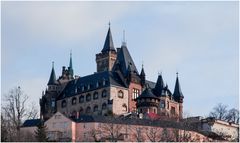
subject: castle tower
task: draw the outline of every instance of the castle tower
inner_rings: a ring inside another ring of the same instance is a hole
[[[177,75],[176,80],[175,87],[173,95],[174,99],[179,102],[179,117],[182,118],[183,110],[183,104],[182,106],[183,102],[183,99],[184,97],[182,93],[178,77],[178,72]]]
[[[54,68],[54,62],[52,62],[52,68],[49,80],[47,86],[48,84],[48,91],[56,91],[57,87],[57,82]]]
[[[72,52],[70,52],[70,56],[69,65],[67,69],[66,68],[64,65],[62,68],[62,74],[58,80],[60,83],[68,82],[70,80],[74,79],[74,73],[72,61]]]
[[[136,100],[137,102],[136,104],[138,112],[141,113],[145,114],[146,113],[153,113],[158,114],[158,108],[160,100],[157,96],[154,95],[148,85],[147,85],[145,89],[139,97],[138,96]]]
[[[107,35],[105,41],[103,49],[102,48],[101,53],[96,54],[96,60],[97,68],[97,72],[107,71],[111,71],[116,59],[117,55],[116,51],[114,47],[111,31],[110,27],[110,23],[109,22],[109,27]]]

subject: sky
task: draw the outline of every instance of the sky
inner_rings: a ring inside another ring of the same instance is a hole
[[[52,60],[55,64],[55,70],[57,77],[60,76],[62,66],[68,66],[70,51],[72,50],[74,73],[81,76],[89,75],[96,72],[95,54],[99,53],[103,47],[104,41],[107,33],[109,20],[110,21],[112,34],[115,47],[120,47],[123,39],[123,30],[125,30],[125,37],[128,49],[139,71],[143,62],[147,80],[157,82],[158,73],[162,73],[165,84],[173,91],[176,79],[176,72],[178,72],[182,91],[184,95],[184,102],[183,104],[184,112],[192,116],[207,116],[214,106],[219,103],[227,104],[229,108],[238,108],[239,104],[239,93],[238,89],[239,85],[238,67],[239,53],[238,49],[239,45],[239,17],[238,12],[239,8],[237,2],[165,2],[161,1],[155,2],[66,2],[48,2],[44,1],[34,2],[13,2],[2,2],[1,13],[1,97],[9,92],[9,90],[19,85],[30,98],[38,106],[42,91],[46,89],[52,66]]]

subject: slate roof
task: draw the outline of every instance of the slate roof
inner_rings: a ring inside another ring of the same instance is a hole
[[[175,87],[173,95],[176,99],[179,99],[180,97],[184,97],[182,93],[179,81],[178,77],[177,77],[175,85]]]
[[[104,53],[110,51],[116,51],[114,47],[113,40],[110,27],[109,27],[107,35],[105,41],[103,48],[101,52]]]
[[[123,44],[117,54],[117,58],[115,63],[113,67],[113,70],[115,70],[119,64],[119,67],[122,72],[124,76],[127,76],[129,69],[127,68],[130,68],[130,70],[138,75],[139,75],[137,69],[131,56],[126,46],[124,45]]]
[[[57,83],[56,78],[54,67],[53,65],[52,68],[49,80],[47,85],[55,85]]]
[[[141,76],[145,76],[144,68],[142,67],[141,73],[140,74]]]
[[[39,119],[29,119],[31,120],[27,120],[23,123],[22,127],[31,127],[38,126],[41,122],[41,120]]]
[[[153,88],[155,87],[156,83],[148,80],[146,80],[146,84],[148,84],[150,88],[154,89]]]
[[[161,73],[158,77],[157,82],[154,89],[154,93],[158,96],[161,96],[162,92],[162,91],[164,88],[164,84],[163,79]]]
[[[138,98],[159,98],[157,96],[153,94],[152,90],[147,84],[146,88]]]
[[[116,72],[108,71],[104,71],[102,72],[94,73],[94,74],[78,78],[79,79],[75,79],[68,82],[64,90],[63,90],[58,98],[58,99],[62,99],[68,97],[75,96],[73,95],[79,94],[90,91],[106,87],[108,87],[111,85],[119,86],[121,87],[125,87],[123,83]],[[105,84],[102,83],[106,82],[105,83]]]

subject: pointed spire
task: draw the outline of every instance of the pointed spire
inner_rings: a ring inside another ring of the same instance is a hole
[[[55,85],[56,83],[56,77],[54,67],[54,62],[52,62],[52,69],[49,80],[47,85]]]
[[[175,99],[181,102],[184,97],[182,93],[179,81],[178,76],[178,71],[176,74],[176,77],[177,75],[176,80],[175,87],[173,95]]]
[[[145,80],[146,81],[144,69],[143,64],[142,65],[142,69],[140,75],[141,80],[141,84],[144,88],[145,84]]]
[[[114,47],[112,36],[110,26],[110,21],[109,23],[109,27],[107,35],[105,41],[104,46],[101,52],[103,53],[111,51],[116,51]]]
[[[157,82],[154,89],[155,93],[159,96],[161,96],[162,92],[162,91],[164,88],[164,84],[162,76],[162,74],[159,74],[158,77]]]
[[[72,49],[70,52],[70,57],[69,68],[69,72],[72,77],[74,75],[72,63]]]
[[[125,39],[125,30],[123,30],[123,37],[122,46],[126,47],[127,45]]]
[[[140,75],[142,78],[144,76],[145,78],[145,74],[143,65],[142,63],[142,67]]]

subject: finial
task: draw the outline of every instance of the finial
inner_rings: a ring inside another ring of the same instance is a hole
[[[158,70],[158,76],[161,75],[162,75],[162,71],[159,72]]]
[[[70,57],[72,57],[72,49],[70,49]]]
[[[125,42],[125,30],[123,30],[123,42]]]
[[[52,61],[52,68],[54,68],[54,61]]]
[[[108,24],[109,25],[109,29],[111,24],[110,22],[110,20]]]
[[[125,35],[125,30],[123,30],[123,38],[122,45],[125,46],[126,46]]]
[[[180,73],[176,72],[177,78],[178,76],[178,74]]]

